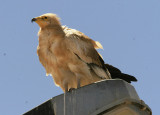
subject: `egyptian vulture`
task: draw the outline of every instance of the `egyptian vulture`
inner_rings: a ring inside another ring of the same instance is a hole
[[[39,25],[40,29],[38,33],[39,39],[39,44],[37,48],[37,53],[39,57],[39,59],[41,63],[44,67],[46,71],[46,75],[51,74],[53,78],[56,85],[61,87],[64,92],[68,91],[73,88],[78,88],[92,83],[104,79],[109,79],[113,78],[111,76],[117,68],[115,68],[109,64],[105,65],[103,60],[100,55],[96,50],[97,49],[102,48],[102,45],[98,42],[91,39],[87,36],[82,33],[81,32],[74,29],[71,29],[65,26],[61,26],[59,19],[56,14],[48,13],[32,19],[32,23],[33,21],[35,22]],[[134,81],[137,79],[130,79],[131,78],[135,78],[131,76],[132,77],[129,77],[129,83],[130,81]],[[107,68],[111,68],[110,73]],[[118,72],[121,74],[120,70]],[[116,78],[118,77],[117,75]]]

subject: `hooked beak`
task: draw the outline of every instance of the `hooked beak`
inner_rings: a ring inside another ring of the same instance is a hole
[[[36,18],[32,18],[31,22],[33,23],[33,22],[37,20]]]

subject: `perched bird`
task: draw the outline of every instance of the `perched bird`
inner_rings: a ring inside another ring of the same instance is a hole
[[[67,27],[63,26],[61,26],[59,19],[56,14],[48,13],[32,19],[32,22],[36,22],[40,27],[39,34],[38,32],[39,40],[39,44],[37,48],[37,53],[39,57],[39,59],[41,63],[44,67],[46,71],[46,75],[51,74],[53,78],[56,85],[61,87],[64,92],[69,91],[69,89],[81,87],[103,79],[111,79],[111,76],[108,70],[105,66],[103,60],[96,50],[96,49],[101,48],[102,48],[102,45],[98,42],[91,39],[87,36],[80,32],[74,29],[71,29]]]
[[[56,14],[48,13],[32,19],[32,22],[36,22],[40,27],[40,29],[38,33],[39,39],[39,44],[37,48],[37,53],[39,57],[39,59],[41,63],[44,67],[46,71],[46,75],[51,74],[53,78],[56,85],[61,87],[64,92],[68,91],[73,88],[78,88],[92,83],[104,79],[119,78],[125,80],[130,83],[132,81],[137,81],[135,80],[137,79],[132,76],[126,74],[120,73],[122,72],[118,69],[108,64],[104,64],[104,62],[100,55],[96,50],[96,49],[103,48],[101,44],[98,42],[91,39],[87,36],[82,33],[81,32],[74,29],[71,29],[65,26],[61,26],[59,19]]]

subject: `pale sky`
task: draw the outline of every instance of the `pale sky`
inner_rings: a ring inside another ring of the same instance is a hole
[[[53,97],[63,93],[61,89],[53,84],[52,76],[46,77],[45,75],[45,71],[43,67],[39,62],[36,50],[38,43],[38,38],[37,33],[39,29],[38,25],[35,23],[31,23],[31,18],[47,13],[56,13],[61,19],[61,23],[68,26],[68,27],[76,29],[84,33],[91,38],[102,43],[104,50],[98,50],[103,57],[105,62],[110,64],[120,69],[122,72],[130,74],[134,76],[138,79],[138,82],[132,84],[135,88],[140,98],[145,101],[145,103],[149,105],[153,112],[153,115],[159,115],[160,84],[159,83],[160,79],[159,75],[160,55],[160,0],[78,0],[47,0],[49,1],[41,0],[0,0],[0,6],[0,59],[0,112],[3,115],[20,115],[28,111]]]

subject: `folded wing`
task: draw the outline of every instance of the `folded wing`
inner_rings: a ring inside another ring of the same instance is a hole
[[[107,69],[105,68],[104,63],[102,59],[96,50],[96,48],[102,48],[102,45],[100,43],[93,40],[88,37],[82,33],[76,30],[67,28],[68,27],[63,27],[64,31],[66,35],[66,41],[68,46],[67,46],[70,51],[74,53],[77,57],[79,59],[87,64],[90,68],[91,69],[100,77],[103,78],[110,78],[110,75]]]

